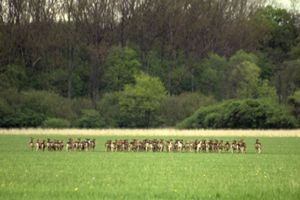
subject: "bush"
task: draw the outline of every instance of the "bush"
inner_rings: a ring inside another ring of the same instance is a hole
[[[208,127],[215,128],[222,127],[222,118],[221,114],[217,113],[213,113],[215,112],[211,113],[205,116],[204,120],[203,124],[204,122],[204,127]]]
[[[72,109],[72,106],[71,101],[55,93],[48,91],[27,91],[21,93],[22,101],[22,106],[23,108],[27,108],[33,110],[38,113],[42,113],[48,117],[52,117],[69,119],[73,119],[75,118],[75,114]]]
[[[72,98],[71,104],[71,108],[73,112],[74,112],[76,116],[80,116],[82,112],[82,110],[93,109],[93,105],[91,99],[85,98],[74,98],[73,100]]]
[[[41,126],[42,122],[45,120],[45,115],[36,112],[30,109],[26,108],[27,109],[14,108],[10,105],[9,104],[7,100],[3,98],[0,98],[0,127],[6,128],[17,127],[36,127]]]
[[[119,116],[120,112],[119,97],[120,93],[118,92],[114,92],[110,93],[106,93],[100,100],[97,104],[97,109],[101,114],[105,123],[105,127],[111,128],[116,127],[118,127]]]
[[[75,122],[75,126],[81,128],[100,128],[105,127],[105,124],[99,113],[95,110],[90,109],[86,110],[82,110],[82,114],[80,118]]]
[[[0,127],[11,127],[10,123],[10,119],[11,119],[13,114],[13,110],[6,100],[0,97]]]
[[[35,90],[19,92],[13,89],[7,89],[9,90],[4,90],[0,92],[1,97],[7,101],[11,107],[17,110],[21,110],[28,109],[38,113],[44,114],[48,117],[52,117],[72,119],[76,116],[72,109],[71,100],[65,98],[57,94],[50,91],[37,91]]]
[[[294,117],[290,115],[281,108],[276,104],[268,102],[269,101],[248,99],[249,100],[241,100],[229,101],[215,105],[209,106],[198,110],[191,116],[187,118],[177,125],[177,128],[229,128],[238,129],[242,128],[257,129],[267,129],[272,128],[276,129],[283,128],[295,128],[297,123]]]
[[[142,73],[134,77],[136,82],[134,85],[125,85],[124,91],[120,92],[119,97],[119,104],[120,108],[119,119],[118,123],[119,127],[139,128],[152,127],[156,127],[159,123],[158,115],[157,114],[162,102],[166,97],[166,91],[162,83],[159,78],[150,76],[146,74]]]
[[[19,127],[17,128],[26,127],[37,127],[41,126],[44,120],[45,120],[45,116],[42,114],[40,114],[28,109],[21,111],[19,110],[12,113],[10,113],[1,119],[1,127],[9,128],[14,127]]]
[[[19,92],[15,89],[9,89],[0,91],[0,97],[1,95],[0,104],[0,127],[34,127],[41,126],[44,120],[49,117],[52,118],[57,118],[74,119],[77,115],[73,112],[72,107],[71,100],[62,97],[55,93],[47,91],[29,91]]]
[[[288,101],[288,103],[290,107],[290,111],[293,116],[297,119],[298,123],[298,128],[300,125],[300,90],[298,90],[293,94],[295,95],[289,96]]]
[[[66,128],[70,127],[70,122],[68,120],[59,118],[48,118],[43,122],[42,126],[45,128]]]
[[[197,109],[202,106],[206,106],[211,104],[215,102],[215,100],[210,96],[205,96],[199,93],[184,93],[177,96],[168,96],[164,102],[162,104],[159,111],[159,114],[164,125],[167,126],[173,126],[177,123],[181,121],[185,118],[189,116]]]
[[[45,116],[44,114],[38,113],[34,111],[29,109],[25,109],[25,110],[17,112],[16,112],[11,121],[14,123],[14,127],[37,127],[41,126],[46,117]]]

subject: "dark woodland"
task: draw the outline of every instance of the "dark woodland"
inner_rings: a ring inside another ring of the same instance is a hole
[[[270,5],[260,0],[0,0],[0,127],[7,128],[15,127],[84,128],[139,128],[162,127],[196,128],[297,128],[300,124],[300,19],[299,10],[295,7],[288,10]]]

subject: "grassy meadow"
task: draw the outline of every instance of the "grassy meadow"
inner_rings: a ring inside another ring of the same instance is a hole
[[[216,138],[226,140],[230,140],[243,138],[246,142],[248,147],[246,154],[216,153],[187,153],[119,152],[104,152],[104,144],[107,139],[142,139],[152,137],[145,134],[131,134],[124,132],[130,136],[95,134],[97,146],[95,152],[37,152],[29,150],[27,146],[30,136],[42,139],[62,139],[66,142],[69,137],[85,136],[75,131],[64,134],[60,132],[56,136],[54,129],[52,133],[39,131],[26,133],[12,132],[0,130],[0,199],[144,199],[278,199],[287,200],[300,199],[300,139],[298,131],[285,135],[283,130],[276,138],[266,134],[260,138],[263,146],[263,152],[259,155],[255,154],[253,145],[257,135],[246,137],[241,134],[234,134],[210,136],[204,134],[185,136],[174,135],[154,136],[158,138],[182,138],[186,140]]]

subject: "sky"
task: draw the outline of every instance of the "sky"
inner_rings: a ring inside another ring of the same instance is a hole
[[[288,9],[291,9],[292,8],[292,4],[291,1],[293,1],[295,4],[298,11],[300,11],[300,0],[275,0],[271,0],[272,4],[274,4],[276,6]]]

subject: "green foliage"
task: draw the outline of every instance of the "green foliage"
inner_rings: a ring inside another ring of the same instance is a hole
[[[289,57],[294,60],[300,59],[300,34],[296,40],[296,43],[293,47],[289,53]]]
[[[229,97],[234,98],[255,98],[256,94],[256,91],[259,83],[260,71],[261,73],[260,68],[255,64],[258,63],[258,58],[253,54],[249,53],[249,54],[243,51],[238,51],[230,58],[229,63],[229,71],[230,71],[227,77],[227,80]]]
[[[294,93],[295,94],[289,97],[289,102],[293,104],[299,105],[300,107],[300,90],[298,90]]]
[[[75,115],[71,107],[71,103],[69,100],[62,97],[55,93],[46,91],[27,91],[21,93],[22,101],[22,107],[30,109],[36,111],[34,112],[42,113],[47,116],[50,117],[56,117],[61,118],[72,119],[76,116]]]
[[[0,102],[1,112],[3,113],[1,121],[1,127],[36,127],[41,125],[44,120],[48,117],[52,117],[68,119],[73,119],[76,117],[71,107],[70,100],[64,98],[55,93],[50,92],[46,91],[30,91],[18,92],[12,89],[4,90],[0,93],[2,97]]]
[[[104,122],[100,115],[98,111],[90,109],[88,110],[82,110],[82,113],[80,117],[75,123],[74,125],[77,127],[82,128],[98,128],[105,127],[105,126]]]
[[[229,64],[235,66],[239,65],[245,62],[254,63],[252,64],[257,64],[259,62],[259,58],[254,54],[252,53],[248,53],[243,50],[238,50],[240,51],[235,52],[235,54],[231,56],[229,60]]]
[[[43,122],[42,127],[47,128],[66,128],[70,127],[70,122],[68,120],[59,118],[48,118]]]
[[[214,95],[216,99],[221,99],[225,98],[226,94],[226,74],[227,76],[229,70],[228,65],[227,59],[216,54],[209,54],[209,57],[203,60],[201,64],[201,70],[198,82],[201,92],[208,95]]]
[[[22,89],[27,85],[28,78],[25,69],[25,67],[20,65],[9,65],[5,66],[5,71],[1,73],[0,74],[0,89],[15,88],[20,91]]]
[[[0,98],[0,117],[1,117],[10,113],[14,111],[13,110],[6,100],[7,99],[5,99],[1,97]]]
[[[94,108],[92,103],[91,99],[87,98],[75,98],[68,102],[71,102],[71,108],[74,113],[75,113],[76,117],[81,115],[82,112],[80,111],[85,110],[93,109]]]
[[[176,126],[179,128],[244,128],[252,129],[281,128],[296,128],[296,122],[294,118],[286,113],[286,112],[277,105],[272,102],[267,101],[263,100],[257,100],[249,99],[247,100],[243,100],[227,101],[223,103],[202,108],[198,110],[191,116],[181,122]]]
[[[294,95],[289,96],[288,100],[288,104],[289,104],[291,108],[290,107],[292,115],[296,118],[298,122],[298,126],[300,126],[300,90],[297,90],[294,94]]]
[[[39,80],[47,83],[47,81],[49,85],[48,87],[52,87],[50,88],[55,91],[58,94],[65,95],[66,97],[67,91],[67,83],[68,71],[65,69],[61,67],[61,68],[51,70],[48,74],[45,74],[46,78],[43,80]],[[47,85],[46,87],[47,89]]]
[[[13,115],[13,109],[4,98],[0,97],[0,127],[9,127],[11,126],[11,122],[10,121]]]
[[[275,102],[278,102],[278,97],[276,93],[276,88],[270,85],[268,81],[267,80],[263,80],[263,82],[262,80],[257,88],[257,92],[256,90],[257,96],[257,98],[262,99],[268,99]]]
[[[234,81],[240,79],[237,90],[237,96],[240,98],[250,98],[254,97],[258,86],[260,73],[260,68],[256,65],[247,61],[246,61],[235,67],[234,71],[233,69],[233,75],[232,80]]]
[[[146,69],[146,73],[150,75],[155,77],[159,77],[162,82],[170,95],[178,95],[182,93],[187,92],[195,91],[196,86],[195,75],[195,68],[198,63],[192,59],[184,58],[183,52],[179,51],[176,59],[166,58],[162,59],[157,51],[152,50],[148,53],[148,57]]]
[[[278,8],[273,8],[272,6],[268,6],[265,8],[263,8],[257,12],[257,14],[267,26],[269,29],[269,34],[265,34],[265,40],[261,41],[263,50],[269,54],[269,56],[277,62],[281,62],[285,57],[286,59],[287,54],[291,49],[294,44],[297,37],[297,30],[296,25],[295,18],[293,14],[284,9]]]
[[[168,75],[170,79],[170,82],[165,84],[165,85],[169,85],[169,94],[174,95],[178,95],[184,92],[185,91],[192,91],[191,85],[192,75],[190,71],[188,70],[187,66],[179,64],[180,65],[178,65],[172,69],[172,72],[169,72]],[[168,78],[167,79],[168,81]]]
[[[269,80],[271,79],[273,74],[273,70],[275,69],[275,66],[273,62],[269,59],[267,54],[260,51],[261,52],[255,52],[255,54],[258,58],[259,59],[257,65],[260,67],[261,71],[260,78],[264,80]]]
[[[134,83],[134,75],[139,73],[141,69],[141,64],[138,59],[137,54],[134,50],[128,47],[123,48],[119,46],[115,46],[110,49],[110,52],[107,59],[105,64],[107,69],[105,72],[104,77],[106,85],[106,89],[110,91],[121,91],[124,87],[125,84],[129,84]]]
[[[120,93],[119,99],[120,111],[120,116],[119,127],[147,127],[154,126],[158,121],[156,113],[160,107],[161,103],[166,97],[166,92],[164,86],[158,78],[152,77],[145,74],[135,75],[135,85],[126,85],[124,91]]]
[[[32,110],[28,109],[23,109],[25,110],[18,110],[5,118],[5,122],[6,122],[3,127],[20,127],[18,128],[25,127],[37,127],[41,126],[46,117],[45,116],[44,114],[38,113]]]
[[[97,109],[101,114],[105,123],[105,127],[109,127],[110,128],[114,127],[118,127],[119,116],[120,112],[119,97],[120,93],[118,92],[114,92],[112,93],[106,93],[100,100],[97,104]]]
[[[17,92],[16,90],[11,89],[9,90],[5,90],[0,93],[2,97],[0,99],[0,127],[36,127],[41,126],[42,123],[45,119],[45,113],[38,112],[37,110],[31,108],[24,105],[24,96]]]
[[[96,109],[105,122],[106,127],[121,127],[170,126],[190,114],[196,105],[201,106],[201,100],[195,104],[197,97],[191,97],[190,106],[183,102],[187,92],[198,92],[219,101],[231,99],[260,98],[287,103],[287,99],[300,87],[300,75],[299,66],[300,50],[299,23],[300,15],[290,10],[273,7],[259,1],[254,1],[249,4],[242,0],[232,1],[222,1],[221,7],[219,1],[205,1],[201,2],[181,0],[173,4],[168,1],[142,1],[128,10],[121,0],[113,1],[100,1],[97,7],[93,1],[85,1],[84,9],[80,3],[70,3],[67,13],[64,3],[42,3],[35,9],[52,11],[52,15],[33,15],[39,11],[28,8],[32,0],[26,0],[19,3],[0,5],[0,13],[5,19],[0,18],[0,93],[3,100],[0,104],[3,114],[1,124],[8,124],[7,119],[12,122],[16,118],[27,120],[22,115],[31,112],[42,115],[46,118],[61,118],[74,122],[82,115],[81,110]],[[165,103],[162,113],[158,113],[158,103],[151,105],[147,102],[157,101],[155,92],[150,94],[147,89],[130,96],[124,93],[134,92],[124,86],[135,84],[135,79],[140,73],[159,78],[170,96]],[[172,110],[170,105],[179,106],[185,104],[185,108]],[[216,115],[211,115],[206,122],[212,124]],[[67,20],[55,20],[65,12]],[[112,9],[101,10],[104,4]],[[13,122],[16,126],[22,122]],[[84,14],[84,24],[81,18]],[[146,94],[141,95],[145,90]]]
[[[201,64],[200,74],[198,77],[198,83],[200,86],[202,92],[207,95],[212,95],[219,100],[231,98],[241,98],[239,99],[248,98],[266,98],[266,97],[270,98],[277,99],[276,94],[274,87],[270,86],[267,80],[261,79],[261,68],[257,64],[261,63],[265,64],[263,60],[252,53],[248,53],[242,50],[235,53],[228,61],[226,59],[215,54],[210,54],[208,58],[203,60]]]
[[[197,109],[202,106],[206,106],[214,103],[215,102],[214,98],[210,96],[206,96],[199,93],[184,93],[177,96],[168,96],[162,103],[159,110],[159,115],[162,121],[164,126],[170,127],[181,121],[185,118],[189,116]]]
[[[281,69],[275,77],[276,82],[276,86],[275,84],[277,90],[280,95],[281,99],[279,99],[283,102],[286,102],[287,98],[294,93],[297,89],[298,88],[300,88],[300,60],[290,60],[292,61],[287,61],[282,64]]]

